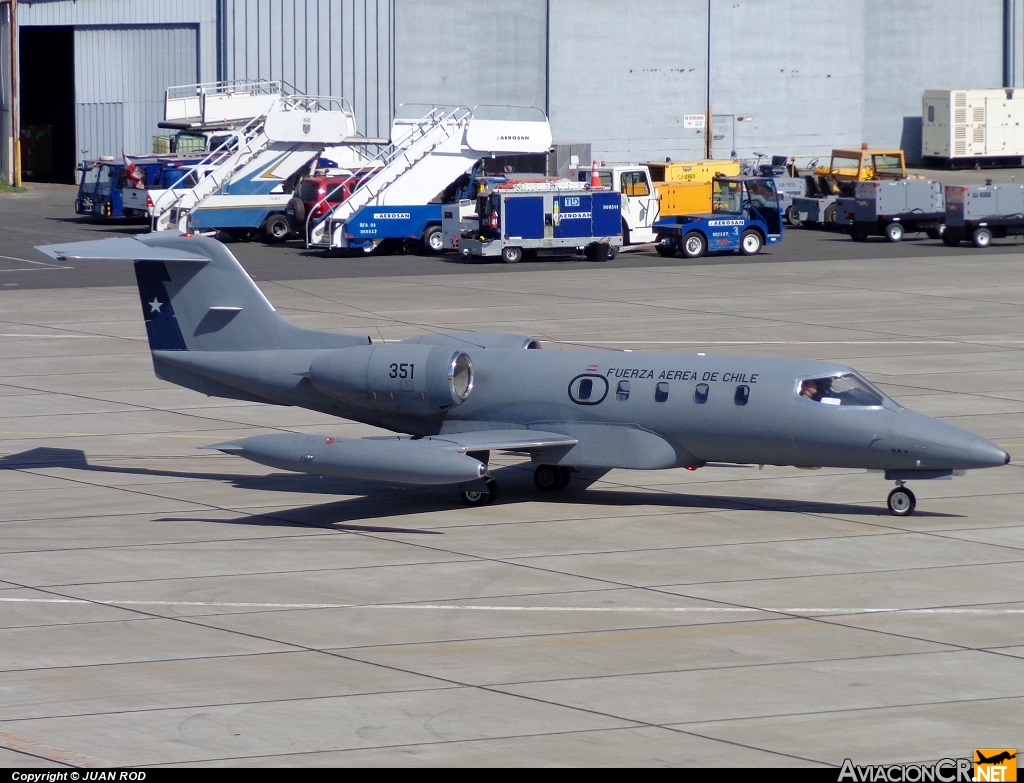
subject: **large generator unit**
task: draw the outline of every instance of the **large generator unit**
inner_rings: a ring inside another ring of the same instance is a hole
[[[989,89],[924,90],[922,102],[922,156],[926,164],[956,167],[969,167],[977,165],[1024,166],[1024,91],[1011,88]]]

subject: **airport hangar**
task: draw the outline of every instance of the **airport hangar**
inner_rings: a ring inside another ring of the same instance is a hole
[[[245,79],[281,80],[299,93],[345,97],[354,107],[363,134],[384,137],[402,104],[516,104],[542,107],[550,117],[556,143],[590,142],[594,155],[609,162],[704,158],[709,143],[714,158],[751,157],[755,151],[796,156],[799,162],[826,155],[836,146],[902,147],[913,164],[919,154],[922,90],[1024,86],[1024,0],[907,0],[895,6],[882,0],[822,3],[818,0],[524,0],[501,6],[463,0],[189,0],[159,5],[145,0],[0,0],[0,173],[10,181],[14,172],[12,122],[18,122],[24,178],[71,183],[79,159],[151,151],[167,86]],[[711,109],[710,139],[699,121]]]

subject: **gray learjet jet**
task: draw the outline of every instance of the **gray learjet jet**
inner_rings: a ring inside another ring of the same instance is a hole
[[[528,456],[535,466],[534,481],[539,490],[560,490],[580,470],[697,468],[713,463],[877,469],[897,485],[886,499],[891,514],[912,514],[917,500],[904,481],[945,478],[965,470],[1005,465],[1011,460],[1007,451],[978,435],[902,407],[849,367],[824,361],[603,350],[541,351],[538,340],[517,334],[463,332],[426,335],[391,343],[374,343],[369,337],[303,329],[281,317],[226,247],[209,237],[153,235],[39,247],[57,260],[126,258],[134,264],[155,372],[162,379],[212,396],[309,408],[401,434],[360,439],[291,433],[264,434],[210,446],[272,467],[316,475],[413,484],[457,485],[467,505],[493,503],[498,488],[487,466],[492,450]]]

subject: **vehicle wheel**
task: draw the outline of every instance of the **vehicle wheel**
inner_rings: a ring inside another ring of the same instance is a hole
[[[506,263],[517,263],[522,260],[523,253],[521,248],[517,247],[505,247],[502,251],[502,260]]]
[[[442,227],[438,225],[428,226],[421,239],[422,249],[429,254],[441,254],[444,250]]]
[[[982,227],[975,229],[972,235],[972,241],[975,247],[980,248],[985,248],[990,245],[992,238],[992,232],[987,228]]]
[[[960,243],[960,237],[954,232],[947,231],[942,234],[941,240],[944,244],[951,247],[957,247]]]
[[[825,223],[831,225],[835,225],[838,209],[838,205],[834,203],[827,206],[824,211],[823,218]]]
[[[658,239],[655,249],[658,255],[664,257],[670,257],[675,255],[679,251],[678,243],[673,239],[666,237]]]
[[[681,250],[684,257],[694,259],[702,257],[707,249],[707,242],[703,235],[697,232],[691,232],[683,238]]]
[[[622,246],[625,247],[631,245],[630,231],[624,220],[623,220],[622,227]]]
[[[902,225],[897,222],[892,222],[885,226],[885,236],[887,241],[895,243],[901,241],[904,235],[904,230]]]
[[[851,228],[850,234],[851,238],[855,241],[860,242],[866,241],[868,235],[863,229],[857,228]]]
[[[304,224],[306,216],[305,211],[305,204],[300,198],[296,197],[290,199],[287,205],[287,211],[294,216],[295,224]]]
[[[548,465],[539,465],[534,472],[534,483],[538,490],[545,491],[552,491],[558,489],[561,477],[558,466]]]
[[[791,205],[785,210],[784,217],[788,226],[796,226],[800,225],[799,212],[795,205]]]
[[[760,235],[756,230],[748,229],[742,235],[740,241],[740,250],[741,254],[749,256],[756,255],[759,253],[762,247],[762,240]]]
[[[495,480],[491,477],[485,477],[485,489],[481,490],[476,489],[470,490],[462,490],[461,496],[464,503],[469,506],[481,506],[491,504],[495,502],[497,495],[497,485]]]
[[[913,492],[904,487],[897,487],[890,492],[887,499],[887,505],[890,514],[897,516],[906,516],[912,514],[916,506],[916,498]]]
[[[282,214],[278,213],[269,216],[262,225],[261,230],[264,241],[271,243],[278,243],[287,239],[291,232],[291,227],[286,217]]]
[[[584,254],[588,260],[602,262],[614,259],[616,252],[616,248],[608,244],[602,243],[593,243],[585,248]]]
[[[936,227],[930,228],[926,230],[926,235],[931,239],[940,239],[944,236],[945,232],[945,228],[944,224],[940,224]]]

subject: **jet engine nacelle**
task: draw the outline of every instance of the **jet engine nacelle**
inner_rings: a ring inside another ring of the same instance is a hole
[[[449,345],[396,344],[358,346],[325,352],[313,360],[308,373],[311,384],[317,391],[353,404],[378,410],[415,415],[428,415],[440,413],[462,403],[472,391],[474,380],[472,360],[468,354]]]

